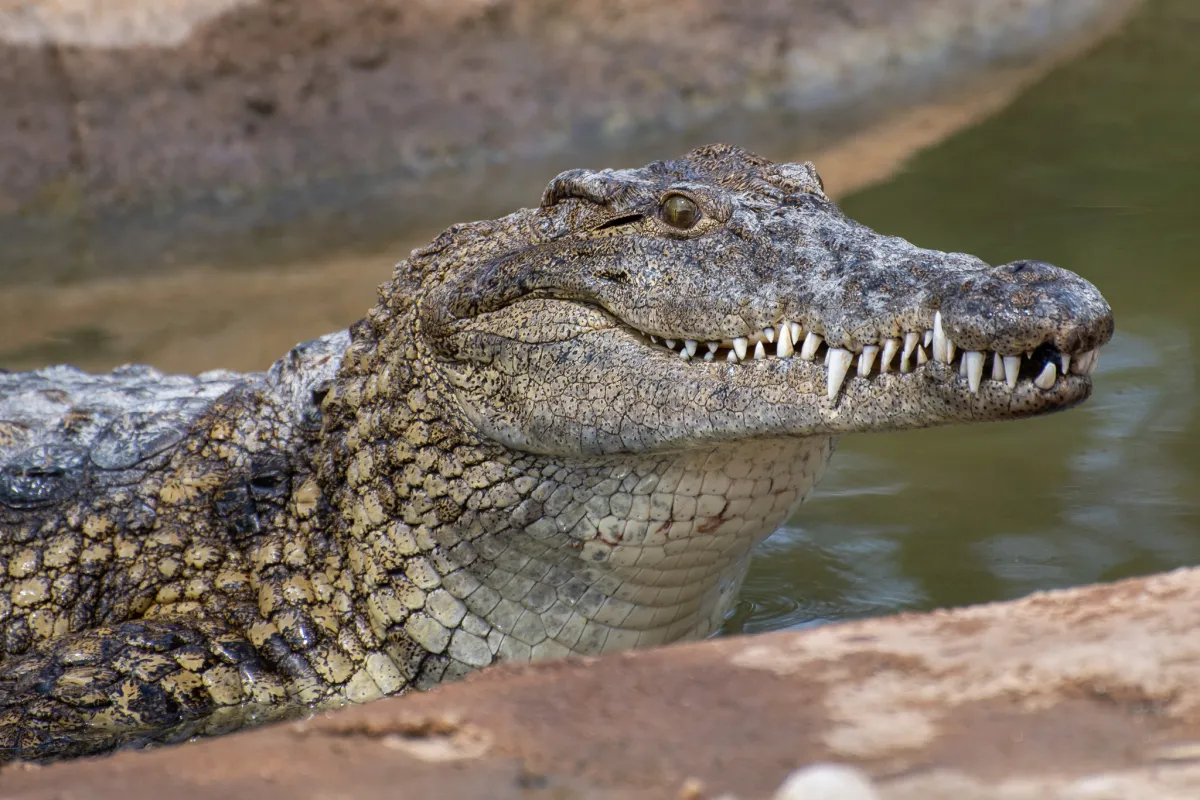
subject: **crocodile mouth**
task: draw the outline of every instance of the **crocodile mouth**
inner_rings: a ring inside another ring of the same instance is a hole
[[[906,332],[903,336],[887,338],[851,349],[830,346],[821,334],[805,330],[801,323],[782,321],[742,337],[712,341],[673,339],[637,331],[646,343],[657,349],[671,352],[686,361],[726,362],[736,364],[753,361],[799,360],[823,365],[826,370],[827,399],[835,399],[847,378],[853,376],[870,380],[884,374],[910,374],[932,361],[941,363],[952,373],[957,373],[971,394],[978,394],[985,379],[996,382],[1012,393],[1024,381],[1044,391],[1052,390],[1059,378],[1091,376],[1098,362],[1099,348],[1072,354],[1064,353],[1052,344],[1044,343],[1024,352],[1009,353],[987,350],[965,350],[956,346],[944,333],[939,312],[934,315],[933,328]]]

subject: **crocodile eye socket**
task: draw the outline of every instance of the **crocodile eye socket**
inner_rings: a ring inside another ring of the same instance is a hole
[[[673,227],[681,229],[687,229],[693,227],[700,218],[700,209],[694,201],[682,194],[670,194],[661,203],[661,215],[664,222]]]

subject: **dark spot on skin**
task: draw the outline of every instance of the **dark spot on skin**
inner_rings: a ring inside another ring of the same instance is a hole
[[[30,509],[43,507],[64,501],[77,493],[86,478],[85,453],[76,448],[62,445],[46,445],[33,448],[22,453],[0,469],[0,503],[16,509]]]
[[[251,461],[250,492],[257,502],[279,501],[287,495],[290,481],[289,468],[286,458],[277,453],[255,454]]]
[[[598,278],[620,284],[629,284],[632,282],[630,277],[627,272],[617,269],[602,269],[596,273]]]

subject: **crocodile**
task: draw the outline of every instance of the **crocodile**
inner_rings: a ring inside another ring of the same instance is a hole
[[[754,544],[769,536],[810,493],[843,434],[1028,417],[1071,407],[1089,397],[1099,349],[1113,335],[1113,312],[1097,288],[1074,273],[1036,260],[992,266],[973,256],[924,249],[858,224],[831,202],[812,163],[776,163],[731,145],[713,145],[638,169],[565,171],[550,182],[538,206],[498,219],[453,226],[398,265],[367,316],[348,329],[299,345],[265,372],[164,375],[147,366],[126,366],[98,376],[65,366],[0,375],[0,745],[4,759],[51,759],[182,740],[433,686],[489,665],[645,647],[711,635],[732,608]]]

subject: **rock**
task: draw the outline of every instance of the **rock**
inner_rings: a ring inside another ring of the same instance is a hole
[[[819,764],[796,770],[785,781],[774,796],[774,800],[881,800],[870,779],[862,770],[839,764]]]
[[[308,720],[180,746],[26,770],[9,766],[1,777],[6,795],[36,798],[86,796],[104,800],[137,800],[150,797],[207,798],[378,797],[402,790],[409,796],[520,798],[538,792],[591,798],[676,796],[682,787],[701,786],[705,797],[772,797],[797,764],[837,765],[802,771],[801,787],[854,785],[848,774],[871,773],[880,800],[1114,800],[1137,797],[1192,800],[1200,782],[1200,581],[1200,568],[1033,596],[1018,601],[923,614],[905,614],[802,631],[723,639],[626,654],[492,669],[436,691],[398,697]]]

